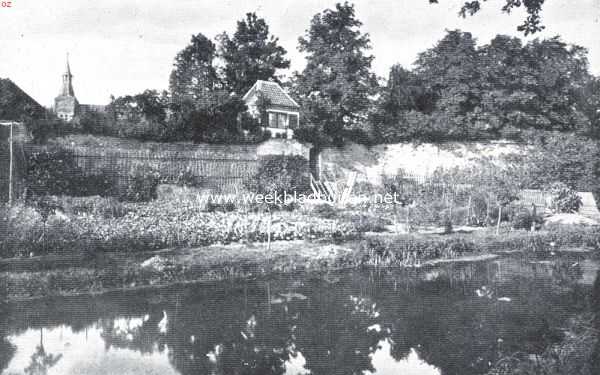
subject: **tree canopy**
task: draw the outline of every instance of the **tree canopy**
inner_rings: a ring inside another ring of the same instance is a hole
[[[371,48],[369,35],[360,31],[362,24],[356,17],[354,6],[346,2],[336,4],[335,9],[328,9],[314,16],[305,35],[299,38],[299,51],[306,54],[307,64],[302,73],[296,76],[295,91],[301,99],[307,122],[319,129],[320,136],[325,138],[322,142],[342,143],[347,132],[366,132],[364,127],[366,116],[371,104],[370,97],[374,93],[377,86],[375,76],[371,71],[371,64],[374,57],[367,53]]]
[[[527,13],[527,16],[523,23],[517,27],[518,31],[522,32],[526,35],[532,34],[542,30],[546,27],[541,22],[541,13],[545,0],[503,0],[504,4],[501,8],[502,12],[510,13],[517,8],[524,7]],[[472,16],[480,11],[482,3],[487,0],[469,0],[465,1],[459,12],[460,16],[465,17],[468,15]],[[437,4],[440,0],[429,0],[429,2]]]
[[[383,87],[378,106],[372,120],[380,140],[404,140],[418,138],[431,141],[458,140],[474,140],[503,138],[522,139],[530,131],[558,131],[591,134],[598,125],[592,109],[595,95],[585,95],[584,90],[593,91],[593,79],[588,72],[587,51],[582,47],[566,44],[557,37],[542,40],[536,39],[524,45],[519,38],[499,35],[483,46],[477,46],[476,41],[470,33],[452,29],[435,46],[419,54],[412,72],[396,65],[391,69],[387,87]]]
[[[223,78],[229,88],[237,94],[241,96],[245,94],[257,80],[272,80],[279,81],[277,74],[278,69],[288,69],[291,61],[285,58],[287,51],[279,45],[277,38],[270,34],[268,25],[264,19],[259,17],[254,13],[247,13],[246,18],[237,22],[237,29],[231,38],[224,32],[218,37],[220,44],[219,53],[225,64],[223,71]]]
[[[192,36],[189,46],[187,46],[176,55],[173,69],[170,76],[169,85],[171,95],[174,102],[179,103],[186,101],[192,101],[196,107],[205,108],[209,106],[213,103],[213,91],[219,87],[219,81],[216,70],[213,64],[216,52],[216,46],[212,41],[202,34]]]

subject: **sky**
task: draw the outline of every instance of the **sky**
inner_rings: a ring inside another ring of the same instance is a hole
[[[175,54],[189,43],[192,34],[202,33],[211,38],[225,31],[231,34],[235,31],[236,21],[252,10],[267,20],[273,35],[277,36],[292,62],[290,72],[303,69],[305,62],[303,55],[297,51],[298,37],[304,34],[314,14],[335,6],[335,0],[261,0],[230,1],[175,0],[12,0],[11,8],[0,8],[0,78],[10,78],[41,104],[50,107],[59,90],[67,52],[69,53],[75,93],[81,104],[107,104],[111,94],[116,96],[139,93],[146,89],[166,89]],[[504,0],[488,0],[476,17],[460,18],[457,13],[464,0],[439,0],[439,4],[429,4],[428,0],[355,0],[356,15],[363,22],[362,31],[370,34],[374,59],[373,69],[376,74],[386,77],[392,64],[399,63],[409,68],[419,53],[432,46],[444,36],[445,30],[459,29],[471,32],[482,45],[499,33],[524,37],[515,28],[524,20],[524,12],[520,10],[508,15],[499,11]],[[546,30],[534,37],[550,37],[559,34],[565,42],[581,45],[589,50],[590,71],[600,76],[600,0],[547,0],[542,15]]]

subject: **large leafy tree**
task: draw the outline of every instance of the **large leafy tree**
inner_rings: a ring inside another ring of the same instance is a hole
[[[476,41],[470,33],[454,30],[449,32],[432,48],[418,55],[415,72],[421,79],[426,89],[435,95],[435,109],[432,125],[434,132],[452,138],[467,135],[474,137],[485,125],[470,116],[479,106],[481,97],[480,76],[478,69],[478,55]]]
[[[570,131],[584,130],[589,128],[589,121],[586,117],[582,105],[578,101],[580,93],[589,77],[585,48],[565,44],[557,37],[544,40],[534,40],[522,47],[518,39],[498,35],[490,44],[479,49],[482,57],[480,64],[480,70],[483,80],[482,112],[494,114],[505,135],[510,132],[510,128]]]
[[[579,99],[579,103],[580,103],[586,116],[590,121],[587,133],[589,135],[596,138],[600,138],[600,78],[596,77],[590,77],[589,81],[587,81],[584,88],[581,92]]]
[[[145,90],[144,92],[134,95],[128,95],[119,97],[111,101],[109,109],[114,125],[113,134],[124,137],[131,137],[144,140],[163,140],[168,134],[169,130],[167,124],[167,110],[169,103],[168,93],[164,92],[160,93],[155,90]],[[98,120],[91,116],[81,118],[82,127],[87,128],[95,127]],[[100,125],[103,119],[99,119]]]
[[[173,69],[171,73],[169,83],[171,96],[174,103],[191,102],[196,108],[206,108],[213,104],[214,95],[214,91],[219,88],[219,81],[216,70],[213,64],[216,52],[216,47],[214,43],[202,34],[193,35],[189,45],[187,46],[176,55]]]
[[[425,88],[422,81],[418,75],[413,72],[406,69],[398,63],[391,68],[387,82],[387,85],[381,88],[379,97],[375,104],[376,108],[371,115],[370,120],[373,126],[373,137],[375,142],[383,142],[391,140],[405,140],[412,136],[412,130],[407,127],[407,113],[413,112],[413,116],[418,111],[424,113],[429,113],[433,110],[434,104],[434,100],[433,93]]]
[[[392,69],[387,87],[383,89],[373,121],[375,129],[388,141],[416,138],[435,141],[476,139],[513,138],[520,139],[527,138],[532,130],[575,132],[593,134],[595,128],[594,111],[593,78],[589,75],[585,49],[562,42],[558,37],[542,40],[535,39],[525,45],[517,38],[499,35],[486,45],[478,47],[471,34],[454,30],[449,32],[433,47],[420,54],[415,63],[415,68],[411,73],[397,67]]]
[[[344,141],[344,136],[350,134],[359,135],[365,131],[364,125],[367,113],[371,105],[370,97],[375,91],[377,84],[375,77],[371,70],[373,56],[367,53],[371,48],[369,35],[360,31],[362,23],[356,18],[354,6],[346,2],[336,4],[335,9],[328,9],[314,16],[305,35],[299,38],[299,51],[306,54],[307,64],[303,72],[296,77],[296,92],[301,97],[308,122],[313,124],[317,130],[314,134],[312,142],[327,142],[340,143]]]
[[[277,70],[286,69],[290,67],[290,61],[285,58],[287,51],[278,44],[279,39],[270,34],[268,25],[264,19],[259,17],[254,13],[247,13],[245,19],[238,21],[236,31],[231,38],[225,32],[219,36],[220,44],[220,56],[224,61],[225,65],[223,69],[224,80],[229,88],[239,95],[244,95],[257,80],[273,80],[278,81]]]
[[[541,11],[544,4],[545,0],[503,0],[504,4],[501,9],[504,13],[511,13],[514,9],[522,7],[527,11],[527,16],[523,23],[517,27],[518,31],[522,32],[526,35],[532,34],[542,30],[546,27],[541,22]],[[487,0],[469,0],[465,1],[459,12],[460,16],[465,17],[468,15],[473,15],[480,11],[482,3]],[[440,0],[429,0],[430,3],[438,3]]]
[[[239,96],[231,95],[219,77],[214,61],[217,52],[215,44],[203,35],[199,34],[192,37],[191,43],[176,56],[174,66],[170,80],[171,101],[170,106],[171,114],[168,120],[168,129],[163,137],[170,140],[192,140],[196,142],[224,143],[241,141],[240,135],[241,131],[238,118],[247,108]]]

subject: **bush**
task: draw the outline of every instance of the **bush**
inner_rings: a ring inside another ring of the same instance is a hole
[[[254,178],[246,182],[245,186],[250,191],[266,194],[273,193],[278,193],[282,194],[285,192],[303,194],[309,191],[309,167],[307,159],[301,156],[269,155],[260,159],[258,170]]]
[[[151,167],[146,165],[141,167],[131,169],[128,174],[127,184],[124,190],[120,195],[121,200],[133,202],[146,202],[157,198],[157,188],[161,181],[161,177],[159,172]]]
[[[106,198],[98,196],[94,196],[90,197],[60,197],[60,205],[68,215],[76,216],[83,214],[88,214],[98,216],[104,218],[119,218],[127,215],[128,209],[125,204],[112,197]]]
[[[218,202],[215,202],[211,200],[207,202],[204,208],[204,211],[209,212],[232,212],[236,210],[236,205],[232,202],[226,202],[222,203]]]
[[[570,188],[565,184],[560,182],[556,182],[549,187],[549,191],[551,192],[552,196],[552,206],[555,211],[561,213],[573,213],[577,212],[582,205],[582,201],[580,196],[578,195],[576,191]]]
[[[335,218],[337,215],[337,211],[333,206],[333,205],[326,203],[321,203],[313,206],[310,212],[318,217],[328,219]]]
[[[45,148],[31,151],[28,156],[26,179],[26,183],[30,192],[35,196],[54,195],[87,196],[97,195],[106,196],[113,194],[117,184],[115,176],[107,170],[103,170],[92,174],[85,174],[78,165],[72,152],[62,148]]]
[[[56,149],[44,149],[31,152],[28,156],[26,179],[26,183],[30,191],[37,195],[55,195],[70,194],[80,180],[80,171],[76,163],[72,152],[60,148]]]
[[[523,208],[515,213],[512,218],[511,223],[512,228],[517,229],[523,229],[530,230],[533,224],[535,228],[539,228],[543,222],[542,218],[538,215],[534,215],[528,210]]]
[[[384,232],[387,230],[386,226],[393,223],[380,217],[376,217],[360,213],[355,215],[344,216],[344,218],[353,223],[355,228],[358,233],[373,232]]]
[[[444,227],[444,234],[449,234],[453,232],[453,228],[452,219],[448,216],[446,216],[443,223]]]
[[[187,167],[187,168],[180,170],[176,176],[175,175],[174,183],[179,186],[192,187],[197,187],[201,185],[198,180],[198,179],[194,174],[190,166]]]

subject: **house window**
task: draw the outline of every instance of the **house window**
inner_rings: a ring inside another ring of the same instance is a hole
[[[289,128],[294,129],[295,129],[298,127],[298,123],[299,119],[297,114],[289,114],[288,117],[289,124]]]
[[[269,127],[273,128],[277,128],[277,114],[275,113],[269,112],[268,115],[268,121]]]
[[[288,115],[284,113],[279,113],[269,112],[268,115],[268,121],[269,127],[274,128],[278,128],[283,129],[288,128]]]
[[[287,114],[279,113],[278,114],[278,127],[281,128],[287,128]]]

